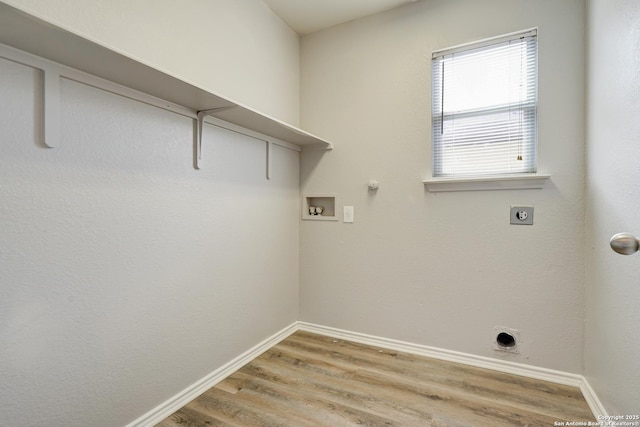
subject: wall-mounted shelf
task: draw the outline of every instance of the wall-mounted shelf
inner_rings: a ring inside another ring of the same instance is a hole
[[[95,76],[193,110],[193,118],[198,118],[198,113],[209,109],[214,117],[241,127],[305,148],[332,149],[332,144],[318,137],[234,101],[215,94],[169,73],[155,68],[125,53],[50,22],[22,11],[12,6],[0,2],[0,43],[10,46],[57,63]],[[45,71],[45,84],[47,74],[54,76],[50,81],[54,81],[54,86],[48,86],[45,90],[49,101],[55,101],[51,95],[55,90],[56,79],[54,74]],[[45,134],[55,135],[56,123],[52,130],[45,129]],[[53,120],[45,118],[45,126],[53,124]],[[45,99],[45,114],[49,111],[54,112],[54,107],[47,109]],[[51,147],[57,144],[52,140],[46,144]],[[205,115],[201,114],[199,121],[204,120]]]
[[[302,219],[305,220],[328,221],[338,221],[337,211],[339,207],[338,204],[338,198],[336,194],[324,194],[304,194],[302,198]],[[315,213],[316,208],[320,207],[322,211],[321,213]],[[314,213],[311,212],[313,209]]]

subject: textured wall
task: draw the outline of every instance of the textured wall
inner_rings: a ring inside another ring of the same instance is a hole
[[[122,0],[5,0],[5,2],[56,23],[116,49],[209,90],[294,125],[299,123],[299,36],[280,20],[262,1],[250,0],[138,0],[134,1]]]
[[[47,150],[38,145],[39,78],[33,69],[0,59],[0,333],[0,426],[114,426],[127,424],[298,318],[298,274],[299,152],[274,146],[272,180],[265,180],[265,143],[206,125],[204,145],[205,168],[193,170],[193,120],[76,83],[62,81],[62,135],[59,147]]]
[[[589,96],[587,122],[588,139],[587,150],[586,258],[587,264],[586,375],[611,414],[638,414],[640,407],[640,329],[640,262],[637,255],[627,257],[616,254],[609,248],[608,241],[615,233],[626,231],[640,236],[640,222],[637,215],[640,210],[639,170],[640,147],[638,143],[640,104],[638,97],[640,90],[640,59],[637,54],[640,44],[640,4],[633,0],[590,0],[588,22],[589,30],[588,90]]]
[[[301,168],[301,191],[338,193],[343,205],[355,205],[355,223],[301,221],[301,320],[491,357],[507,357],[493,350],[494,326],[512,327],[521,331],[521,353],[507,359],[572,372],[582,371],[584,308],[584,203],[584,5],[583,1],[436,0],[420,2],[306,36],[301,39],[302,126],[335,142],[335,150],[328,153],[303,153]],[[433,50],[533,27],[539,27],[539,171],[553,175],[543,190],[471,192],[433,194],[426,192],[421,180],[430,177],[430,57]],[[535,226],[509,226],[509,207],[513,204],[535,205]],[[381,181],[377,194],[368,193],[366,183],[372,177]]]

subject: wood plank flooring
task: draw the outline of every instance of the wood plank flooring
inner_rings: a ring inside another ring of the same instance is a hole
[[[306,332],[298,331],[251,362],[158,424],[159,427],[196,426],[346,426],[353,425],[376,426],[436,426],[440,427],[483,426],[553,426],[556,421],[595,421],[579,389],[571,387],[369,346]]]

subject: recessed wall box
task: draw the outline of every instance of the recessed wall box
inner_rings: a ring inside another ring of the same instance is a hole
[[[336,213],[338,209],[338,199],[336,194],[320,193],[316,194],[304,194],[302,198],[302,219],[305,220],[330,221],[338,221],[339,219]]]

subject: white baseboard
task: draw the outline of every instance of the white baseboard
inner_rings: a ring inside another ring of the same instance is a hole
[[[150,427],[155,425],[224,379],[237,370],[298,330],[298,322],[295,322],[248,350],[195,383],[126,426],[127,427]]]
[[[595,417],[608,415],[606,410],[584,376],[496,359],[406,342],[323,326],[304,322],[295,322],[224,365],[126,426],[127,427],[152,427],[192,400],[267,350],[297,331],[301,330],[392,350],[399,351],[492,370],[579,388]]]
[[[609,414],[591,386],[585,377],[582,377],[583,381],[581,385],[580,384],[580,389],[591,410],[596,418],[599,422],[602,419],[599,417],[608,417]]]
[[[298,329],[301,330],[356,342],[396,351],[399,351],[472,366],[521,376],[575,387],[579,388],[595,417],[608,415],[604,407],[584,376],[570,373],[496,359],[422,345],[333,328],[304,322],[298,322]]]

